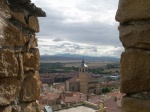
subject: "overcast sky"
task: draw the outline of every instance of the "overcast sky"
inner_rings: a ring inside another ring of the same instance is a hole
[[[47,54],[51,55],[61,53],[80,54],[96,56],[108,56],[119,57],[121,53],[123,50],[121,43],[119,40],[118,24],[115,20],[115,15],[118,5],[118,0],[47,0],[43,2],[42,0],[32,0],[36,5],[36,6],[40,7],[47,13],[47,17],[45,18],[39,18],[40,24],[40,32],[37,36],[39,41],[39,46],[41,54],[42,55]]]

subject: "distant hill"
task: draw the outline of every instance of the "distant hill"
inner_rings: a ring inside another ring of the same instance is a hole
[[[83,57],[85,60],[92,61],[102,61],[106,62],[104,61],[109,62],[119,62],[120,58],[108,57],[96,57],[92,56],[78,55],[74,54],[76,55],[72,54],[56,54],[54,55],[41,55],[40,59],[42,60],[40,61],[53,61],[58,60],[56,61],[63,60],[67,60],[65,61],[70,60],[77,60],[81,61]]]

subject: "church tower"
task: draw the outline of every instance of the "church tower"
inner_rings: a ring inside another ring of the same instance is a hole
[[[83,59],[80,67],[79,68],[79,72],[80,86],[80,92],[86,94],[88,94],[88,82],[87,84],[88,80],[88,74],[87,76],[88,71],[88,67],[85,63],[84,59]]]
[[[97,79],[90,76],[90,74],[88,72],[88,67],[85,63],[84,59],[83,59],[80,67],[79,68],[79,73],[80,87],[80,92],[84,94],[92,93],[97,94],[101,94],[101,86],[100,88],[101,85]]]
[[[87,72],[88,71],[88,67],[85,63],[83,58],[81,65],[79,69],[79,74],[82,74]]]

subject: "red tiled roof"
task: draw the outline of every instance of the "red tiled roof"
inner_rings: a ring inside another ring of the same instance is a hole
[[[118,103],[114,101],[114,98],[108,98],[110,99],[106,99],[104,102],[104,104],[106,108],[107,112],[120,112],[122,111],[118,108],[120,108],[118,104],[116,104]]]
[[[41,100],[54,100],[59,98],[61,96],[59,94],[53,93],[49,93],[47,94],[41,98],[43,99]]]
[[[74,96],[70,97],[65,97],[65,101],[64,99],[65,103],[71,103],[79,101],[78,100],[77,96]]]
[[[78,77],[74,77],[68,80],[66,81],[71,82],[79,82],[80,81]]]
[[[107,94],[112,97],[122,98],[125,94],[118,92],[120,91],[114,91],[116,92],[111,92]]]
[[[95,104],[100,104],[100,102],[106,100],[108,98],[106,96],[100,95],[92,95],[91,97],[90,95],[88,101]]]
[[[65,96],[64,102],[67,103],[73,103],[81,101],[86,101],[87,98],[86,95],[83,94],[79,92],[75,92],[74,91],[73,96],[68,97],[70,96]]]

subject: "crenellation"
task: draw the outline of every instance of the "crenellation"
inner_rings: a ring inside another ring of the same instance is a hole
[[[38,17],[45,17],[46,13],[41,9],[37,7],[29,0],[0,0],[0,55],[0,112],[40,112],[39,106],[38,102],[40,94],[40,85],[41,85],[38,72],[40,63],[39,60],[40,58],[36,35],[35,32],[39,32],[39,24],[37,16]]]
[[[150,59],[150,34],[149,36],[150,28],[150,1],[146,0],[120,0],[118,10],[116,16],[116,20],[121,23],[120,24],[119,28],[120,34],[120,39],[126,51],[122,53],[120,62],[121,64],[121,84],[120,91],[126,95],[123,99],[122,104],[122,108],[123,112],[149,112],[150,108],[149,103],[150,105],[150,93],[149,95],[150,87],[150,82],[149,84],[150,76],[150,65],[149,67]]]

